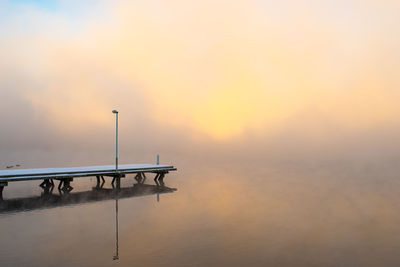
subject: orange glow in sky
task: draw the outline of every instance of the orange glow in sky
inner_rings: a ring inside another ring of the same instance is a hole
[[[91,13],[92,7],[71,3],[63,3],[51,8],[35,4],[5,2],[1,8],[9,13],[0,23],[7,23],[8,27],[1,30],[0,51],[0,81],[12,76],[20,77],[24,88],[20,96],[33,105],[38,114],[44,114],[55,127],[68,124],[72,130],[88,124],[107,125],[110,120],[106,114],[113,106],[171,127],[188,127],[195,133],[207,135],[218,140],[229,139],[253,130],[264,134],[283,127],[290,120],[309,120],[316,114],[325,120],[330,120],[340,127],[359,128],[396,121],[400,112],[396,101],[400,96],[399,84],[400,40],[399,5],[397,1],[283,1],[279,3],[258,1],[203,1],[199,2],[177,1],[137,1],[130,3],[125,1],[99,2],[95,7],[96,12]]]

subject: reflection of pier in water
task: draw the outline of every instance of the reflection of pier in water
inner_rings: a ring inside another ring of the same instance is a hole
[[[15,212],[27,211],[32,210],[50,208],[61,206],[72,205],[99,201],[136,197],[157,194],[157,199],[159,199],[159,194],[170,193],[176,191],[176,189],[167,187],[163,184],[152,185],[143,183],[143,182],[139,181],[131,187],[119,188],[119,183],[117,183],[118,186],[112,189],[104,188],[99,184],[90,191],[72,193],[68,192],[60,191],[60,194],[55,193],[53,194],[54,185],[49,185],[44,188],[44,192],[40,196],[23,198],[9,199],[0,201],[0,213]]]

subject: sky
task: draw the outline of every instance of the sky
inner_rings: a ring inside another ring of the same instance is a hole
[[[153,160],[155,153],[161,153],[168,158],[180,157],[206,161],[214,157],[226,160],[272,160],[277,158],[292,161],[307,158],[391,160],[398,159],[400,145],[398,141],[400,110],[398,103],[400,95],[400,3],[394,0],[282,1],[209,1],[139,1],[68,1],[0,0],[0,122],[2,126],[0,138],[0,159],[5,164],[20,161],[33,166],[67,162],[73,166],[83,162],[104,162],[112,157],[114,126],[113,108],[120,110],[121,153],[126,162]]]

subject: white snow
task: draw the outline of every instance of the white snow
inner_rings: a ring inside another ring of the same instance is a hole
[[[19,177],[23,180],[28,178],[26,177],[41,176],[57,176],[70,175],[72,176],[80,174],[91,174],[96,175],[96,173],[110,173],[115,171],[115,165],[104,165],[100,166],[87,166],[79,167],[57,168],[49,168],[27,169],[0,170],[0,180],[6,180],[11,177],[14,179]],[[122,173],[127,172],[133,172],[137,170],[149,171],[154,170],[175,170],[174,166],[168,165],[144,164],[124,164],[118,166],[118,171]]]

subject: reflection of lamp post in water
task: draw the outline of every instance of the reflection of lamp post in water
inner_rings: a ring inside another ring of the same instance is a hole
[[[113,255],[113,260],[117,260],[119,259],[119,255],[118,252],[119,254],[118,238],[118,192],[117,190],[116,197],[116,252],[114,256]]]

